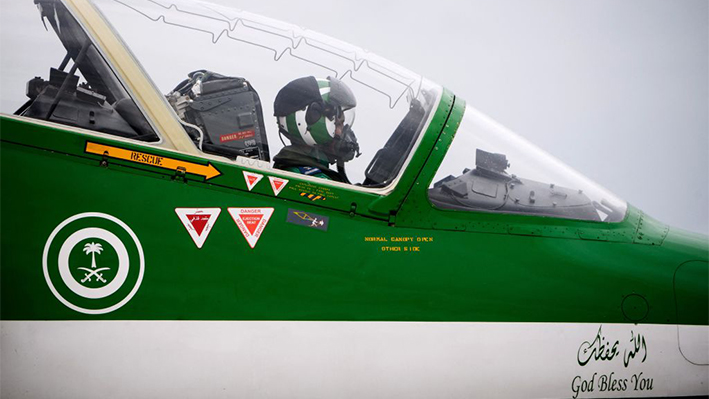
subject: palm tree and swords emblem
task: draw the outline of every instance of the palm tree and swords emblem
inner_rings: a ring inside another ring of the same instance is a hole
[[[84,278],[81,281],[82,284],[87,282],[91,282],[92,277],[96,277],[96,281],[106,284],[107,280],[104,278],[102,273],[111,269],[108,267],[98,267],[96,260],[96,255],[100,255],[103,250],[103,246],[99,243],[91,242],[84,245],[83,251],[87,255],[91,255],[92,259],[91,264],[91,268],[81,267],[76,268],[85,272]]]
[[[132,229],[121,220],[108,214],[97,212],[85,212],[67,218],[54,229],[47,239],[42,258],[42,268],[45,279],[51,292],[62,304],[75,311],[87,314],[102,314],[111,312],[121,307],[133,297],[142,282],[145,265],[143,250],[140,242]]]

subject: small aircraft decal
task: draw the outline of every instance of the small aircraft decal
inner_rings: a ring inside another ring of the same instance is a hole
[[[298,225],[305,226],[319,230],[327,231],[329,223],[329,217],[324,216],[297,210],[289,209],[288,211],[287,222]]]
[[[289,180],[281,178],[270,176],[269,175],[269,180],[273,191],[275,196],[278,196],[283,189],[288,184]]]
[[[254,137],[256,134],[255,130],[251,129],[246,130],[222,135],[219,138],[220,143],[242,140]]]
[[[87,141],[85,151],[87,153],[104,156],[111,158],[177,171],[178,169],[186,173],[204,176],[207,181],[222,174],[210,161],[207,165],[200,164],[148,153],[130,150],[126,149]]]
[[[244,176],[248,190],[251,191],[256,185],[263,177],[263,175],[251,172],[243,171]]]
[[[274,211],[274,208],[227,208],[234,221],[244,237],[252,249],[255,247],[269,220]]]
[[[222,209],[218,208],[176,208],[175,211],[184,226],[197,247],[197,248],[201,249],[218,218]]]

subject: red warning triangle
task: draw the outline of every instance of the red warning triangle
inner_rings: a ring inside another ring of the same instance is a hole
[[[209,215],[205,214],[196,213],[192,214],[188,214],[186,215],[190,223],[195,230],[198,235],[201,235],[209,219]]]
[[[251,172],[243,171],[243,172],[248,190],[251,191],[254,187],[263,177],[263,175]]]
[[[251,248],[255,247],[269,220],[274,211],[274,208],[227,208],[230,214],[244,237],[247,241]]]
[[[175,211],[184,226],[197,247],[198,248],[202,248],[221,211],[221,208],[176,208]]]
[[[269,180],[273,191],[275,196],[278,196],[283,189],[288,184],[289,180],[281,178],[270,176],[269,175]]]
[[[255,234],[256,229],[260,223],[264,215],[260,214],[258,215],[240,215],[241,219],[244,223],[247,229],[251,235]]]

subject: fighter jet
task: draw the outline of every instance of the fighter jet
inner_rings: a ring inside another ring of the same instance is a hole
[[[184,0],[26,0],[3,3],[3,11],[14,18],[2,27],[3,42],[28,50],[2,54],[13,62],[3,69],[0,109],[2,180],[0,291],[2,397],[309,397],[546,397],[615,397],[706,396],[709,392],[709,246],[706,236],[675,229],[632,206],[470,106],[453,92],[374,54],[317,33],[229,7]]]

